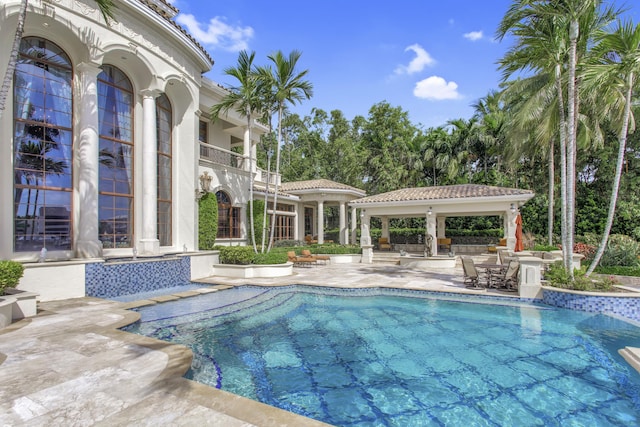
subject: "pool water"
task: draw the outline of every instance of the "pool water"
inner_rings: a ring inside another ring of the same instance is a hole
[[[616,352],[626,346],[640,346],[640,327],[607,316],[553,308],[505,298],[485,298],[389,289],[347,290],[298,286],[279,288],[242,287],[141,309],[142,320],[127,330],[190,346],[195,356],[188,378],[338,426],[503,426],[507,425],[582,426],[621,426],[640,425],[640,377]]]

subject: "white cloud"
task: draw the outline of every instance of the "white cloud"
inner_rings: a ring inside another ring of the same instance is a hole
[[[253,37],[254,31],[251,27],[230,26],[222,20],[225,18],[215,17],[209,20],[208,24],[200,24],[192,14],[181,14],[176,17],[176,22],[185,27],[194,38],[205,46],[215,49],[220,49],[234,52],[248,48],[248,41]]]
[[[454,82],[448,82],[440,76],[431,76],[416,83],[413,92],[415,97],[431,100],[441,100],[458,99],[462,96],[457,92],[458,85]]]
[[[463,34],[463,37],[471,41],[476,41],[482,39],[484,36],[482,31],[473,31],[471,32],[470,32]]]
[[[430,56],[431,55],[418,44],[414,44],[407,47],[404,51],[413,51],[417,56],[407,65],[400,65],[394,70],[395,74],[413,74],[421,71],[427,66],[432,66],[437,62]]]

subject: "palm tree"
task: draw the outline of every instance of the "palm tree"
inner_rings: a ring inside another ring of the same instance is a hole
[[[224,70],[224,73],[235,78],[240,85],[230,88],[228,94],[220,102],[211,108],[211,115],[216,120],[222,113],[226,113],[234,107],[236,112],[246,119],[249,143],[252,144],[252,131],[254,114],[259,114],[262,103],[260,81],[253,63],[255,56],[255,52],[248,53],[245,49],[239,53],[237,66],[233,67],[229,67]],[[253,189],[254,185],[253,164],[254,160],[252,154],[253,150],[249,149],[249,155],[250,183],[249,187],[250,229],[252,244],[255,252],[257,253],[254,225],[254,218]]]
[[[612,7],[602,8],[602,0],[562,0],[551,2],[535,0],[515,0],[500,24],[497,33],[499,38],[503,38],[507,33],[513,33],[517,38],[516,45],[505,58],[503,68],[509,75],[518,70],[553,73],[557,96],[559,123],[561,169],[562,225],[563,262],[565,268],[571,276],[573,273],[571,256],[574,238],[575,182],[576,173],[577,135],[580,96],[578,90],[581,79],[576,73],[579,65],[586,54],[592,37],[596,29],[605,25],[618,13]]]
[[[278,124],[276,154],[276,168],[275,175],[279,176],[282,133],[282,126],[284,110],[287,103],[295,104],[296,102],[300,102],[304,99],[310,99],[313,93],[313,87],[311,83],[303,78],[308,74],[308,69],[296,74],[296,65],[301,55],[301,51],[293,50],[286,59],[281,50],[267,57],[272,61],[274,68],[266,67],[261,68],[260,74],[267,87],[271,87],[271,93],[277,106],[278,116]],[[275,223],[277,206],[278,188],[275,185],[273,204],[271,226],[268,250],[269,252],[273,244],[275,229]]]
[[[6,100],[11,84],[17,63],[20,43],[22,38],[28,3],[28,0],[22,0],[18,15],[18,21],[10,55],[2,86],[0,89],[0,118],[5,108]],[[114,10],[116,6],[112,0],[94,0],[107,24],[110,25],[111,21],[115,21]]]
[[[632,96],[640,68],[640,24],[634,27],[631,22],[622,23],[619,21],[616,29],[610,33],[600,32],[597,37],[598,43],[594,49],[594,56],[599,61],[586,69],[585,77],[600,94],[605,93],[613,98],[608,104],[615,104],[616,99],[624,99],[624,109],[621,117],[617,120],[620,124],[618,139],[619,143],[616,168],[609,205],[608,215],[603,236],[593,261],[587,271],[587,276],[592,273],[600,260],[606,248],[614,217],[626,147],[629,124],[631,116]]]

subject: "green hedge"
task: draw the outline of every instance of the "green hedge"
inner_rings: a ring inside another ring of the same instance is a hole
[[[24,272],[24,267],[21,263],[14,261],[6,260],[2,260],[0,263],[0,295],[3,295],[6,288],[13,288],[17,286],[21,277],[23,276]]]
[[[255,252],[251,246],[225,246],[220,249],[219,259],[221,264],[246,265],[252,264],[255,258]]]
[[[216,195],[212,193],[206,193],[199,201],[198,212],[199,216],[198,221],[198,242],[199,250],[212,250],[214,247],[218,229],[218,207]]]

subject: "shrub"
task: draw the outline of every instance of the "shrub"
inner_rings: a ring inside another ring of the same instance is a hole
[[[350,245],[328,244],[322,244],[320,245],[311,245],[307,247],[312,254],[361,254],[361,248],[356,245]]]
[[[259,265],[278,264],[283,264],[288,261],[287,252],[280,252],[272,251],[268,253],[261,253],[255,254],[253,264]]]
[[[622,235],[611,235],[605,250],[600,261],[599,265],[604,267],[615,266],[622,266],[635,267],[639,265],[638,260],[638,256],[640,253],[640,244],[630,237]]]
[[[13,288],[17,286],[21,277],[23,276],[24,271],[24,267],[21,263],[14,261],[6,260],[2,260],[0,263],[0,295],[3,295],[6,288]]]
[[[582,291],[610,291],[616,282],[612,277],[605,276],[605,277],[600,276],[592,278],[585,275],[585,269],[575,269],[573,281],[568,272],[564,269],[561,260],[551,265],[549,269],[545,274],[545,278],[552,286],[567,289]]]
[[[584,255],[586,260],[592,260],[594,257],[596,249],[596,246],[585,243],[575,243],[574,246],[574,251],[572,252]]]
[[[548,252],[558,250],[558,247],[551,245],[549,245],[537,244],[533,246],[532,251],[541,252]]]
[[[198,209],[198,246],[200,250],[213,250],[217,236],[218,224],[218,207],[216,195],[212,193],[207,193],[199,200]]]
[[[292,247],[303,246],[306,244],[302,241],[298,240],[279,240],[274,242],[273,246],[274,248],[283,247]]]
[[[219,259],[221,264],[245,265],[252,264],[256,254],[251,246],[230,246],[228,247],[224,247],[220,249]]]

